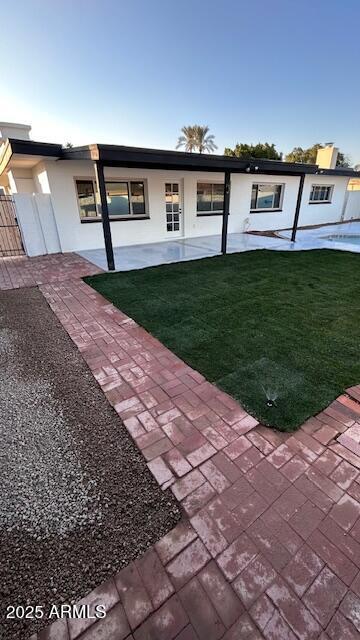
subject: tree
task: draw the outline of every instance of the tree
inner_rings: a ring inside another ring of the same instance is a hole
[[[338,154],[336,166],[346,168],[350,167],[350,160],[348,156],[339,151]]]
[[[73,148],[73,144],[71,142],[67,142],[65,146],[65,148],[69,148],[67,149]]]
[[[225,148],[224,155],[229,156],[237,157],[243,159],[260,158],[265,159],[282,160],[282,153],[277,151],[274,144],[264,143],[259,143],[255,144],[257,145],[242,143],[237,143],[234,149],[229,148]]]
[[[178,138],[178,142],[176,148],[184,147],[186,152],[193,152],[195,148],[195,144],[194,127],[192,126],[184,126],[181,130],[183,135]]]
[[[300,147],[296,147],[284,158],[288,162],[295,162],[312,164],[316,164],[317,151],[325,146],[324,144],[316,143],[311,147],[304,149]],[[340,151],[337,158],[337,166],[342,167],[349,167],[350,163],[348,158]]]
[[[186,152],[192,152],[196,150],[200,153],[214,151],[217,147],[214,141],[214,135],[209,134],[209,126],[193,125],[191,126],[184,126],[181,130],[183,135],[178,138],[177,148],[184,147]]]

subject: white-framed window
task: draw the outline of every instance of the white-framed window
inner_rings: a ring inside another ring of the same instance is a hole
[[[251,212],[281,210],[284,188],[284,184],[270,183],[253,183],[252,187],[251,202],[251,206],[250,208]]]
[[[207,213],[220,214],[223,212],[224,200],[224,183],[219,183],[197,182],[197,214],[201,215]]]
[[[105,181],[109,217],[113,219],[126,219],[146,216],[145,187],[145,180],[134,180],[114,179]],[[101,209],[99,196],[97,192],[96,183],[94,179],[84,179],[80,178],[75,180],[81,220],[88,221],[96,219],[101,219]]]
[[[312,203],[331,203],[334,185],[321,185],[313,184],[311,188],[309,202]]]

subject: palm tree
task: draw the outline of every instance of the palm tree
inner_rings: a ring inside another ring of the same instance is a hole
[[[195,144],[200,154],[204,152],[211,152],[217,149],[217,146],[214,141],[214,135],[208,135],[209,131],[209,127],[205,126],[195,125],[194,128]]]
[[[178,138],[178,142],[176,148],[184,147],[186,152],[190,152],[194,151],[196,147],[195,143],[194,130],[195,126],[184,126],[181,130],[183,135]]]
[[[209,127],[197,125],[183,127],[181,131],[185,135],[179,136],[176,148],[185,147],[185,151],[190,152],[196,150],[200,153],[214,151],[217,147],[214,141],[214,135],[208,135]]]

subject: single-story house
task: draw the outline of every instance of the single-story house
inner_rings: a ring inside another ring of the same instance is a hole
[[[13,199],[24,246],[28,255],[96,249],[105,245],[111,269],[111,246],[123,246],[222,233],[224,247],[226,232],[262,231],[328,223],[344,220],[349,179],[360,177],[360,172],[336,167],[337,148],[331,146],[315,165],[258,159],[245,160],[232,157],[99,144],[69,148],[57,144],[31,141],[30,126],[0,122],[0,199]]]

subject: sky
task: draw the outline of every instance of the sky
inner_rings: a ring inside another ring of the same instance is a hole
[[[170,0],[0,0],[0,120],[32,124],[32,139],[77,144],[103,143],[174,149],[182,126],[193,124],[207,124],[214,135],[219,153],[239,142],[254,143],[267,141],[286,154],[295,146],[307,147],[317,142],[333,142],[355,163],[360,163],[360,89],[358,64],[360,59],[360,1],[354,0]]]

